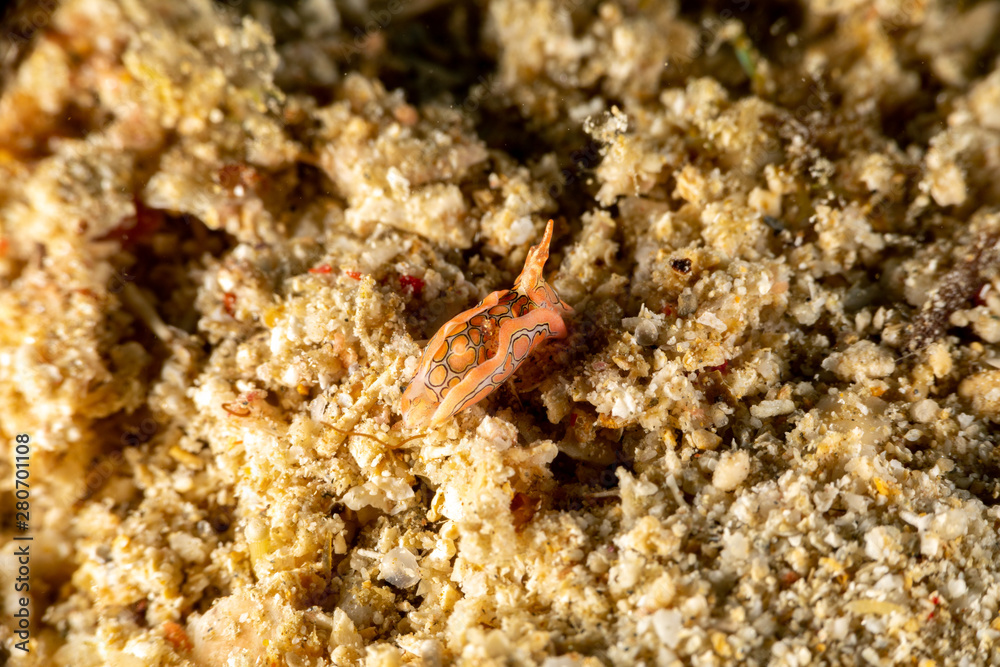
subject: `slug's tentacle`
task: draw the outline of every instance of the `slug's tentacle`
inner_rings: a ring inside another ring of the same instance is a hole
[[[551,240],[553,228],[553,222],[551,219],[547,224],[541,241],[529,249],[524,265],[521,272],[515,281],[513,290],[528,294],[540,284],[545,282],[542,276],[543,267],[549,256],[549,247]]]

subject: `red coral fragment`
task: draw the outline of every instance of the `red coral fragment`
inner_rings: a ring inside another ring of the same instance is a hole
[[[974,298],[974,302],[976,306],[985,306],[987,303],[986,299],[989,292],[993,283],[987,282],[978,290]]]
[[[171,621],[167,621],[163,623],[162,628],[164,639],[172,645],[176,651],[187,652],[192,651],[193,645],[185,629],[178,623]]]
[[[226,313],[231,316],[234,316],[234,308],[236,300],[236,295],[231,292],[226,292],[223,296],[223,307]]]
[[[219,169],[217,173],[217,180],[222,187],[235,193],[237,187],[241,187],[247,190],[256,191],[258,190],[263,181],[263,176],[256,168],[251,165],[243,163],[228,163]]]
[[[800,579],[802,577],[794,571],[788,570],[783,573],[781,577],[782,583],[786,586],[790,586]]]
[[[137,196],[134,198],[135,214],[123,218],[119,224],[97,240],[103,241],[110,240],[118,241],[124,246],[132,246],[152,236],[163,224],[165,216],[163,211],[146,206]]]
[[[401,275],[399,279],[402,288],[415,296],[420,296],[425,285],[425,281],[419,277],[407,275]]]
[[[332,272],[332,267],[328,264],[323,264],[316,267],[310,268],[308,272],[315,274],[328,274]]]

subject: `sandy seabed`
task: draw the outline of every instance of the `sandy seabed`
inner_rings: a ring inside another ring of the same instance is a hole
[[[672,1],[606,0],[346,1],[54,0],[23,6],[4,27],[0,107],[0,661],[23,666],[618,665],[1000,665],[1000,247],[1000,3],[928,0]],[[512,282],[550,217],[556,228],[545,278],[574,310],[567,339],[550,344],[487,399],[426,432],[403,427],[399,402],[427,340],[451,317]],[[30,590],[19,594],[17,548],[31,535]],[[26,640],[13,620],[26,595],[30,617]],[[18,469],[16,435],[27,436],[31,462]],[[27,532],[15,523],[16,502],[31,508]],[[28,470],[28,500],[15,483]]]

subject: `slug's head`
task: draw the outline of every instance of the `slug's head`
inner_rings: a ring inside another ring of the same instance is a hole
[[[434,414],[440,403],[440,399],[423,383],[422,379],[414,378],[403,393],[401,401],[401,409],[404,426],[408,428],[424,428],[430,425]]]

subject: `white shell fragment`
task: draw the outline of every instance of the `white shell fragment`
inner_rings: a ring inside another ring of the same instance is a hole
[[[398,588],[409,588],[417,584],[421,578],[417,560],[413,553],[404,547],[396,547],[387,552],[381,559],[381,572],[380,577],[388,583]]]
[[[750,460],[747,451],[737,451],[735,452],[727,452],[722,455],[715,469],[712,479],[713,485],[723,491],[730,491],[736,489],[746,478],[750,469]]]

